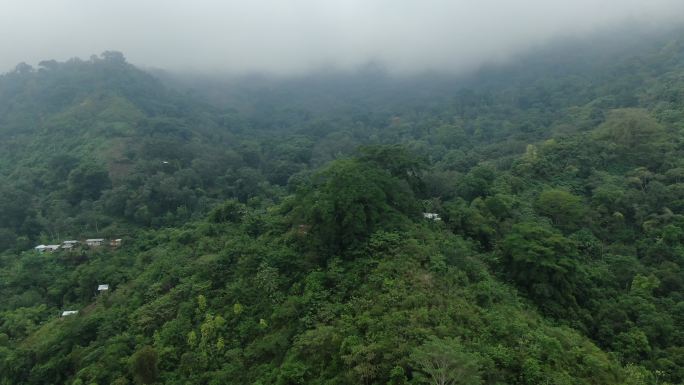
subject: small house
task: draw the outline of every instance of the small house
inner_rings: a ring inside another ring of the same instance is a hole
[[[60,245],[39,245],[33,248],[35,249],[35,250],[42,253],[45,252],[53,252],[59,249],[60,247]]]
[[[61,315],[63,317],[79,314],[77,313],[80,311],[76,310],[65,310],[67,311],[63,311]]]
[[[74,240],[69,240],[62,242],[61,248],[66,251],[72,251],[79,243],[78,241]]]
[[[96,238],[98,239],[86,239],[86,245],[90,247],[97,247],[101,246],[104,242],[105,240],[101,238]]]
[[[441,221],[441,217],[436,213],[428,213],[426,212],[422,214],[425,219],[428,219],[436,221]]]
[[[102,292],[110,290],[109,289],[109,285],[107,284],[99,284],[97,290],[99,291],[97,292]]]
[[[116,248],[117,247],[121,246],[122,242],[122,239],[118,238],[120,239],[116,239],[110,240],[110,247]]]

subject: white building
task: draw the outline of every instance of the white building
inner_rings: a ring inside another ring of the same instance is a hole
[[[35,250],[42,253],[43,252],[53,252],[59,249],[60,247],[60,245],[42,245],[42,244],[37,246],[33,248]]]
[[[76,240],[65,240],[67,241],[63,241],[61,247],[64,250],[69,251],[74,250],[72,249],[80,243],[80,242]]]
[[[96,247],[101,246],[104,242],[105,240],[101,238],[97,238],[99,239],[86,239],[86,242],[87,246],[92,247]]]
[[[422,214],[425,219],[428,219],[436,221],[441,221],[441,217],[436,213],[428,213],[426,212]]]
[[[97,290],[100,292],[104,291],[108,291],[109,289],[109,285],[107,284],[99,284]]]
[[[65,310],[67,311],[63,311],[61,315],[64,317],[78,314],[79,311],[75,310]]]

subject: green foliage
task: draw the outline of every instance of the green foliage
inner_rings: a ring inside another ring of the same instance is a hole
[[[660,159],[658,152],[663,151],[667,145],[664,141],[666,137],[664,127],[644,109],[629,108],[612,110],[603,124],[597,128],[596,135],[597,139],[609,141],[615,144],[615,151],[625,157],[630,157],[631,161],[641,165],[659,164]]]
[[[233,222],[235,223],[241,221],[245,213],[245,209],[243,205],[238,202],[230,200],[226,202],[215,208],[209,213],[209,220],[215,223]]]
[[[554,189],[543,191],[539,196],[536,202],[536,207],[540,214],[552,218],[553,224],[563,229],[571,230],[578,227],[582,221],[586,219],[587,212],[581,202],[581,198],[566,191]]]
[[[311,233],[321,242],[319,247],[332,253],[348,250],[357,246],[377,230],[397,228],[403,224],[402,215],[418,215],[413,192],[407,184],[385,171],[359,160],[344,160],[335,162],[315,177],[312,189],[301,196],[296,218],[311,228]]]
[[[422,380],[426,383],[437,385],[478,385],[482,383],[481,372],[481,365],[477,355],[465,351],[460,341],[453,339],[439,339],[435,337],[431,337],[428,341],[416,349],[411,356],[412,361],[417,365],[418,369],[424,376]],[[421,376],[417,378],[421,381]]]
[[[515,225],[500,245],[501,265],[506,275],[534,301],[541,307],[546,309],[557,315],[561,315],[577,307],[577,297],[586,282],[577,260],[577,251],[574,243],[560,234],[548,228],[532,223],[523,223]]]
[[[172,90],[182,85],[166,78],[171,87],[126,63],[122,55],[111,51],[86,61],[42,62],[37,70],[23,64],[0,78],[0,308],[0,384],[430,384],[672,384],[684,382],[684,147],[683,51],[681,37],[670,34],[669,41],[630,39],[629,49],[620,41],[595,42],[591,48],[549,49],[517,66],[504,66],[458,82],[441,76],[399,80],[374,74],[322,75],[305,79],[193,83],[196,97]],[[35,244],[96,236],[126,239],[122,247],[39,254],[31,249]],[[100,283],[110,284],[109,294],[95,294]],[[79,309],[77,316],[59,317],[62,310]],[[439,214],[441,221],[425,218],[420,211]]]
[[[145,346],[135,352],[131,358],[131,371],[133,376],[137,383],[144,384],[151,384],[155,383],[158,377],[158,355],[152,346]]]
[[[426,161],[420,159],[404,147],[400,145],[393,145],[391,146],[369,146],[360,148],[361,155],[360,160],[365,163],[368,163],[385,170],[389,172],[392,177],[406,180],[414,191],[418,192],[422,191],[423,185],[421,173],[426,166]]]
[[[111,183],[107,171],[104,169],[95,165],[91,161],[72,170],[69,174],[67,180],[67,192],[69,200],[74,204],[84,200],[94,200],[99,198],[101,191],[111,187]]]

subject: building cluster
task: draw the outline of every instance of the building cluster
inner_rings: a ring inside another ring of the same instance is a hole
[[[86,239],[82,241],[74,240],[70,240],[64,241],[60,244],[43,245],[43,244],[34,247],[34,250],[42,253],[45,252],[54,252],[58,250],[71,251],[82,245],[91,248],[95,248],[107,245],[110,247],[115,248],[121,246],[122,242],[121,238],[108,240],[101,238],[95,238],[93,239]]]
[[[94,238],[92,239],[86,239],[81,241],[75,240],[68,240],[64,241],[60,244],[44,245],[39,245],[33,248],[39,253],[50,252],[54,252],[59,250],[66,251],[71,251],[80,247],[96,248],[106,246],[113,248],[119,247],[122,243],[122,238],[107,240],[103,238]],[[63,317],[73,316],[79,314],[79,310],[64,310],[60,313],[62,318]],[[110,288],[109,284],[99,284],[97,287],[98,294],[104,293],[108,292]]]

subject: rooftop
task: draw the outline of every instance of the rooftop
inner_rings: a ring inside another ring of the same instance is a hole
[[[423,212],[423,217],[427,219],[431,219],[436,221],[440,221],[441,219],[439,214],[437,213],[431,213],[425,212],[424,214]]]
[[[67,310],[62,312],[62,316],[68,316],[78,314],[78,310]]]

